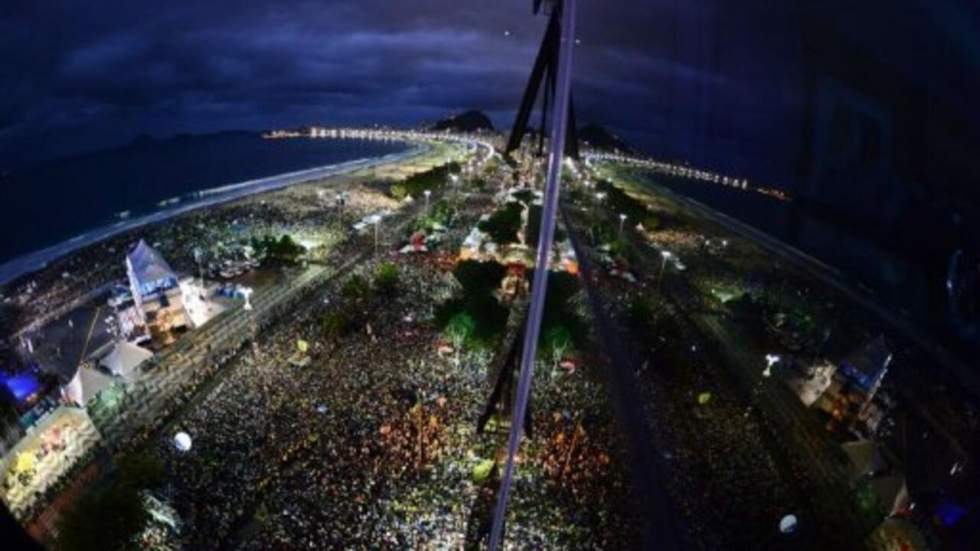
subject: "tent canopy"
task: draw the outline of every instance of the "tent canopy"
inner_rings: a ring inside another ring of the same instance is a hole
[[[141,239],[127,256],[133,274],[141,287],[158,285],[162,282],[171,280],[176,281],[176,275],[161,254]]]
[[[103,391],[111,386],[112,378],[94,369],[83,367],[78,369],[74,377],[63,389],[64,394],[68,400],[79,406],[85,406]]]
[[[153,356],[153,353],[132,343],[123,341],[116,344],[111,352],[100,361],[101,365],[114,375],[129,378],[135,374],[137,368],[145,361]]]

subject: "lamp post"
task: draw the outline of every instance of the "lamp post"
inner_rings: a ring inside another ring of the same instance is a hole
[[[204,286],[204,282],[202,264],[203,252],[200,247],[194,247],[193,252],[193,256],[198,268],[198,272],[199,278],[201,281],[202,288]]]
[[[374,220],[374,235],[375,255],[377,255],[379,242],[379,228],[381,220],[381,216],[376,216]]]
[[[597,205],[601,205],[606,197],[606,193],[604,192],[597,192],[594,196],[596,200],[596,203],[594,203],[594,207]],[[593,215],[596,216],[595,207]]]
[[[425,210],[428,211],[429,205],[429,201],[431,193],[431,191],[427,189],[428,190],[424,190],[423,194],[425,198]]]
[[[253,289],[249,287],[245,287],[240,290],[240,292],[244,298],[245,302],[244,307],[243,307],[245,311],[252,311],[253,307],[250,301],[250,297],[253,293]]]
[[[619,218],[620,221],[619,230],[620,237],[622,237],[624,226],[625,220],[627,219],[627,215],[623,213],[620,213]]]
[[[767,378],[771,376],[771,368],[782,359],[779,355],[771,354],[766,354],[765,358],[767,365],[762,373],[763,377]]]
[[[658,293],[662,286],[662,282],[664,278],[665,274],[665,269],[667,261],[674,255],[670,251],[662,250],[661,253],[662,260],[660,273],[658,279]]]

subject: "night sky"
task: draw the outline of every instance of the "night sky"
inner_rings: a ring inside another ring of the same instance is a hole
[[[509,128],[543,30],[545,17],[531,18],[529,0],[398,0],[238,2],[211,0],[206,2],[6,0],[0,10],[0,162],[7,166],[28,160],[127,143],[137,136],[294,126],[312,123],[412,125],[470,107],[485,110],[499,127]],[[980,19],[975,2],[930,0],[789,2],[657,0],[630,2],[581,0],[574,90],[580,121],[602,123],[651,154],[778,182],[795,179],[807,123],[808,83],[826,69],[813,63],[812,54],[846,39],[867,58],[910,83],[908,89],[924,97],[923,121],[937,104],[953,119],[975,121],[980,69]],[[955,139],[975,145],[972,122]]]

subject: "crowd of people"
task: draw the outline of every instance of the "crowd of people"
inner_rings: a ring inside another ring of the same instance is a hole
[[[595,286],[624,337],[623,348],[632,364],[646,420],[673,505],[683,522],[679,535],[691,548],[758,548],[780,543],[779,521],[790,513],[810,523],[815,523],[813,481],[808,471],[792,459],[773,424],[756,406],[760,397],[746,397],[743,381],[737,379],[710,349],[714,346],[681,310],[690,307],[701,314],[708,311],[701,300],[683,307],[686,295],[675,291],[706,269],[702,264],[718,269],[719,259],[701,258],[710,252],[690,249],[685,257],[689,272],[675,278],[676,285],[663,285],[660,263],[636,255],[638,280],[632,283],[600,273]],[[631,306],[641,299],[654,307],[643,320],[632,319]],[[670,235],[694,234],[684,229],[682,220],[677,215]],[[812,541],[791,543],[801,549],[822,541],[811,532]],[[584,233],[587,220],[573,230]],[[670,301],[663,295],[670,291]]]
[[[171,495],[183,522],[182,541],[195,549],[230,543],[246,548],[470,547],[488,535],[488,496],[496,495],[496,473],[482,481],[472,473],[478,464],[499,459],[507,428],[476,434],[475,425],[491,386],[487,373],[492,351],[466,350],[458,358],[431,319],[433,297],[452,295],[453,289],[443,254],[455,247],[478,216],[482,201],[467,201],[468,211],[447,234],[440,252],[389,257],[399,268],[398,290],[395,296],[374,296],[364,305],[366,320],[343,338],[325,339],[316,319],[347,301],[341,280],[310,299],[314,306],[300,318],[268,328],[257,338],[255,349],[237,356],[218,384],[176,418],[172,429],[190,433],[194,446],[184,454],[173,447],[172,434],[160,434],[155,448],[172,470]],[[621,443],[599,385],[586,369],[553,378],[544,366],[535,393],[534,423],[539,427],[519,467],[507,530],[511,545],[614,547],[635,535],[620,458]],[[309,364],[302,368],[289,361],[299,353],[300,342],[308,343]],[[360,267],[366,279],[372,277],[375,263]],[[335,253],[347,254],[351,244],[344,244]]]
[[[220,260],[222,253],[248,244],[251,238],[288,233],[308,236],[310,241],[329,245],[336,241],[340,228],[333,224],[324,224],[323,209],[354,214],[389,208],[395,203],[377,192],[367,192],[368,184],[342,188],[347,192],[343,211],[332,201],[338,186],[353,181],[347,176],[338,176],[322,182],[312,182],[183,214],[165,223],[141,227],[79,249],[52,262],[42,270],[18,278],[0,287],[0,297],[8,300],[2,306],[10,309],[11,326],[18,329],[33,321],[37,326],[90,297],[88,292],[125,279],[124,256],[139,237],[154,245],[178,272],[196,274],[199,268],[194,250],[203,250],[210,260]]]

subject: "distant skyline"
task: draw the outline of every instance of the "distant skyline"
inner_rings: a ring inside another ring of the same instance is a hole
[[[127,2],[112,5],[66,0],[38,3],[15,0],[0,7],[0,167],[34,159],[125,144],[142,134],[163,137],[175,134],[294,126],[311,123],[412,125],[472,107],[486,112],[499,128],[509,128],[542,34],[546,18],[530,16],[531,0],[285,1],[261,5],[254,2]],[[654,0],[640,3],[581,0],[574,91],[580,121],[601,123],[648,153],[768,180],[793,179],[806,101],[804,85],[809,75],[802,29],[815,21],[854,41],[870,55],[921,85],[931,99],[975,117],[965,106],[980,94],[974,77],[980,70],[980,49],[976,37],[979,8],[966,1],[936,3],[923,0],[849,3],[833,0],[813,6],[795,3]]]

